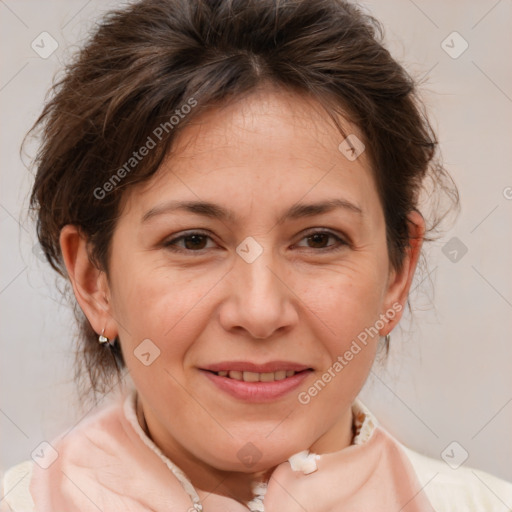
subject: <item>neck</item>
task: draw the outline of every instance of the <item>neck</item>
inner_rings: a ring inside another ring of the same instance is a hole
[[[136,411],[139,424],[149,438],[162,449],[171,459],[188,477],[202,501],[211,493],[229,498],[245,505],[254,498],[253,484],[257,482],[267,483],[275,468],[274,466],[263,471],[251,473],[222,471],[210,466],[187,451],[179,444],[171,440],[164,448],[156,440],[159,436],[152,432],[152,428],[147,424],[142,405],[137,393],[136,398]],[[351,444],[355,433],[351,409],[349,410],[332,429],[315,441],[308,451],[312,453],[321,454],[341,450]]]
[[[264,471],[253,473],[229,472],[219,470],[211,467],[184,450],[180,445],[174,445],[172,461],[185,473],[191,482],[202,501],[210,493],[226,496],[239,502],[245,504],[253,499],[254,495],[252,489],[253,482],[268,482],[270,476],[275,468],[271,468]],[[136,396],[136,411],[139,424],[147,436],[156,444],[155,439],[147,423],[141,403],[138,394]]]

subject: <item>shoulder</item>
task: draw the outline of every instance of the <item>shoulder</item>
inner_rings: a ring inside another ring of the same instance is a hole
[[[10,468],[0,476],[0,512],[35,512],[33,489],[31,484],[35,481],[56,481],[60,475],[59,469],[65,464],[69,465],[81,460],[87,460],[86,456],[96,457],[109,455],[111,445],[114,441],[123,437],[124,432],[119,418],[122,414],[123,407],[121,402],[117,401],[94,409],[74,427],[46,444],[49,450],[41,449],[41,455],[36,464],[35,459],[22,462]]]
[[[445,461],[433,459],[400,445],[405,452],[414,469],[419,480],[436,512],[446,512],[456,510],[463,510],[467,512],[509,512],[512,508],[512,484],[483,471],[461,466],[453,470]]]
[[[12,511],[19,512],[35,512],[34,504],[29,489],[32,473],[33,461],[25,461],[7,470],[1,479],[0,494],[0,512]]]
[[[356,400],[353,405],[354,424],[356,428],[355,444],[362,444],[371,437],[374,430],[379,426],[405,453],[413,469],[422,488],[436,512],[451,512],[455,511],[474,512],[512,512],[512,484],[485,472],[464,466],[459,466],[454,469],[446,462],[428,457],[406,447],[390,434],[378,421],[362,402]]]

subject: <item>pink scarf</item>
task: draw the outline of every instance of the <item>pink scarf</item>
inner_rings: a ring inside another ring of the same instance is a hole
[[[34,464],[30,489],[37,512],[144,512],[195,512],[192,499],[178,478],[187,479],[156,447],[136,422],[132,396],[126,400],[124,408],[120,403],[104,409],[52,443],[60,456],[46,470]],[[261,500],[256,499],[251,506],[255,511],[276,512],[434,512],[418,481],[411,464],[399,444],[380,427],[373,427],[368,439],[336,452],[308,457],[309,462],[318,469],[309,473],[293,469],[289,461],[282,462],[273,472]],[[248,512],[248,507],[230,498],[210,493],[203,501],[203,512]]]

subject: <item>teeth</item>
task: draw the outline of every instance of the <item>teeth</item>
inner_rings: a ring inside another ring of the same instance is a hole
[[[244,371],[243,374],[243,380],[247,382],[258,382],[259,380],[260,374],[252,372]]]
[[[280,370],[275,372],[270,372],[260,373],[245,371],[244,372],[238,371],[220,371],[216,374],[223,377],[228,377],[236,380],[248,382],[272,382],[278,380],[282,380],[289,377],[293,376],[297,372],[290,370],[286,371],[284,370]]]

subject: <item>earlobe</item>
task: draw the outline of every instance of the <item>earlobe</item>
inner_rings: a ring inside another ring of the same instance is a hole
[[[401,318],[414,276],[417,266],[425,233],[425,222],[423,217],[418,211],[414,210],[408,214],[409,236],[409,243],[404,256],[402,268],[398,271],[394,270],[391,271],[386,295],[385,306],[388,310],[397,310],[400,304],[399,311],[380,333],[382,337],[389,333],[397,324]]]
[[[99,269],[90,261],[87,245],[87,239],[80,231],[78,227],[73,225],[65,225],[60,232],[60,245],[63,258],[76,299],[95,332],[100,333],[104,331],[105,336],[111,339],[117,337],[117,330],[111,314],[111,307],[108,299],[109,295],[108,283],[104,272]]]

